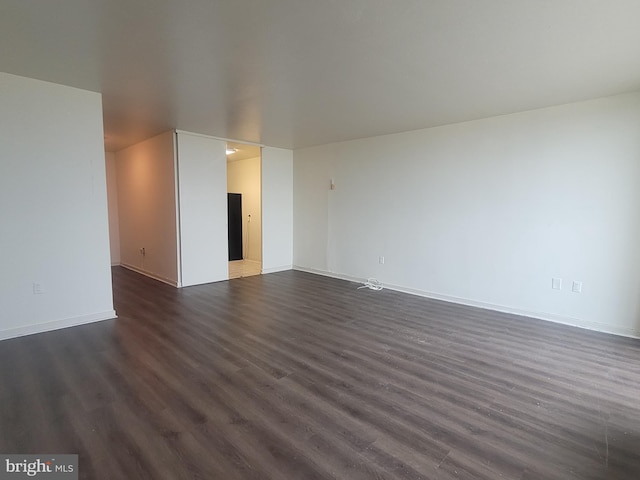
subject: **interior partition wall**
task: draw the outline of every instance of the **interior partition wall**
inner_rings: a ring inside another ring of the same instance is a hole
[[[228,229],[226,140],[178,130],[165,133],[116,153],[116,158],[121,260],[122,265],[175,286],[184,287],[228,279]],[[291,150],[264,147],[262,162],[262,249],[264,273],[290,269],[292,264],[293,210],[293,158]],[[151,266],[168,264],[173,267],[168,275]],[[153,228],[144,228],[151,219],[159,220]]]
[[[227,199],[226,142],[215,138],[181,131],[176,131],[176,153],[178,201],[180,269],[180,286],[187,286],[213,282],[228,279]]]

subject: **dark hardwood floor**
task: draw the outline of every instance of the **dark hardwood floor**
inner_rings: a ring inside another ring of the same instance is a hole
[[[124,269],[114,268],[114,294],[119,319],[0,342],[0,453],[79,453],[81,478],[114,479],[418,479],[640,479],[640,341],[633,340],[387,291],[357,290],[353,283],[291,271],[178,290]]]

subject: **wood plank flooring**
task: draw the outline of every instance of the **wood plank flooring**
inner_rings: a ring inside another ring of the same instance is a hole
[[[79,453],[81,479],[272,479],[277,480],[358,479],[573,479],[640,479],[640,341],[633,340],[387,291],[357,290],[353,283],[293,271],[250,277],[179,290],[120,268],[114,268],[114,296],[119,319],[0,342],[0,453]]]

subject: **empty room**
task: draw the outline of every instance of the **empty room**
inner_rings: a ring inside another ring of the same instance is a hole
[[[40,2],[5,0],[0,5],[0,441],[0,478],[294,480],[304,479],[637,480],[640,476],[640,5],[637,1],[443,0],[349,1],[107,0]]]

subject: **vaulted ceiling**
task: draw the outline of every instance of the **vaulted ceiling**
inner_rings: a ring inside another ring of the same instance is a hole
[[[103,93],[105,133],[108,150],[115,150],[171,128],[287,148],[294,148],[434,126],[549,106],[640,89],[640,1],[634,0],[107,0],[1,0],[0,5],[0,67],[2,71]]]

